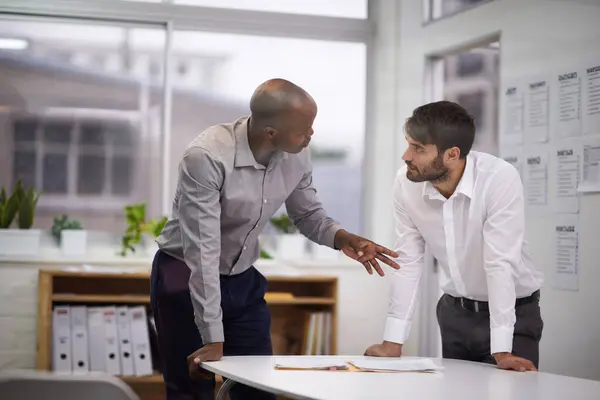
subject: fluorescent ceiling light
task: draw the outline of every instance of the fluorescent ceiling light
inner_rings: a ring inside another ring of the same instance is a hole
[[[28,43],[27,41],[23,39],[9,38],[0,38],[0,49],[5,50],[22,50],[27,48],[28,47]]]

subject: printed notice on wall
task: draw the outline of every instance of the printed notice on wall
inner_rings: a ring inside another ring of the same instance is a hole
[[[503,154],[502,159],[507,162],[513,165],[517,170],[521,178],[522,181],[523,179],[523,163],[522,156],[515,150],[511,151],[507,151],[503,152]]]
[[[522,87],[518,85],[513,85],[506,88],[504,92],[504,123],[503,127],[504,139],[506,143],[519,144],[523,142],[524,114],[524,92]]]
[[[526,141],[530,143],[541,142],[545,142],[548,140],[549,118],[549,84],[548,80],[542,79],[530,81],[527,87],[525,110],[526,116],[526,124],[525,131]]]
[[[556,203],[556,211],[560,213],[579,213],[579,203],[580,195],[577,189],[580,181],[581,169],[581,150],[580,146],[568,145],[557,146],[553,152],[554,157],[555,182],[554,186]]]
[[[526,172],[526,198],[527,206],[547,206],[548,178],[548,162],[546,154],[539,153],[528,155],[525,162]]]
[[[589,135],[600,134],[600,63],[594,66],[585,69],[585,81],[584,85],[585,91],[583,124],[584,122],[584,135]]]
[[[554,253],[555,255],[555,266],[554,287],[557,289],[572,290],[578,291],[579,287],[579,232],[578,215],[574,214],[560,214],[556,216],[555,231],[555,237],[554,241],[555,245]]]
[[[581,183],[578,188],[579,192],[600,192],[600,138],[586,138],[583,144],[583,161],[582,159],[583,167],[582,178]]]
[[[578,72],[574,71],[558,75],[558,107],[557,134],[559,138],[568,138],[582,135],[581,134],[581,81]]]

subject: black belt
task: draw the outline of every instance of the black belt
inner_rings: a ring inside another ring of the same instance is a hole
[[[466,298],[460,297],[454,297],[450,295],[446,295],[456,304],[460,304],[461,308],[476,312],[489,312],[489,303],[484,301],[478,301]],[[529,304],[539,300],[540,296],[540,290],[536,290],[531,296],[516,299],[515,307],[520,305]]]

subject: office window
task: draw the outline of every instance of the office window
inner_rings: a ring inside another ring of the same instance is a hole
[[[469,9],[484,3],[491,1],[492,0],[423,0],[424,21],[427,22],[450,16]]]
[[[26,185],[36,187],[46,195],[62,195],[68,203],[70,199],[86,197],[83,201],[91,201],[87,196],[93,195],[102,198],[110,197],[129,196],[132,192],[132,166],[137,153],[133,140],[136,135],[134,128],[126,122],[90,120],[58,119],[31,116],[17,119],[13,123],[14,148],[13,184],[20,178]]]
[[[180,155],[188,143],[203,129],[214,123],[230,121],[249,112],[249,100],[256,87],[262,82],[271,78],[285,78],[301,86],[315,98],[319,109],[314,125],[315,133],[311,144],[314,168],[314,183],[327,211],[349,230],[359,231],[361,227],[362,160],[364,144],[366,73],[366,48],[364,44],[312,40],[182,31],[175,31],[173,38],[173,50],[179,61],[173,64],[173,76],[174,96],[183,96],[173,106],[173,119],[176,125],[172,133],[174,154]],[[199,69],[194,72],[193,79],[176,74],[181,62],[186,59],[198,59]],[[201,116],[184,97],[190,93],[196,93],[203,98],[205,115]]]
[[[122,209],[129,203],[146,201],[150,216],[157,216],[161,210],[162,179],[161,126],[163,90],[161,79],[152,79],[148,62],[164,53],[165,33],[161,28],[147,28],[102,24],[80,20],[76,22],[5,20],[0,22],[0,36],[27,37],[27,45],[18,51],[0,51],[0,93],[5,93],[0,103],[0,149],[8,149],[0,160],[0,186],[11,188],[18,179],[42,192],[36,214],[35,227],[49,228],[57,215],[64,213],[81,221],[87,229],[121,232],[125,223]],[[146,63],[139,68],[135,61],[140,58]]]

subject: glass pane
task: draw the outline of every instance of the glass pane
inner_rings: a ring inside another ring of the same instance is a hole
[[[231,121],[249,113],[249,100],[256,87],[264,81],[276,77],[290,80],[307,90],[317,102],[319,111],[313,126],[315,133],[311,142],[315,185],[327,211],[350,231],[360,231],[362,215],[361,193],[363,186],[361,172],[364,146],[366,71],[366,48],[364,44],[297,39],[176,31],[173,38],[174,53],[201,54],[201,59],[190,58],[186,77],[173,76],[174,94],[173,119],[178,127],[172,131],[173,138],[172,147],[177,162],[184,149],[199,132],[214,124]],[[171,169],[173,183],[177,179],[175,162]],[[178,68],[178,63],[173,64],[174,73]]]
[[[45,154],[43,161],[43,192],[51,194],[67,194],[68,175],[67,162],[68,158],[67,154]]]
[[[132,143],[132,136],[134,133],[131,126],[127,124],[123,123],[116,123],[105,126],[105,131],[108,141],[119,148],[123,147],[127,148],[131,147]]]
[[[112,170],[112,193],[116,195],[125,196],[130,194],[132,186],[132,159],[127,157],[116,157],[111,161],[113,161]]]
[[[174,3],[181,4],[212,7],[274,12],[341,17],[363,19],[367,19],[367,6],[368,0],[288,0],[284,1],[262,0],[174,0]]]
[[[77,186],[77,193],[84,195],[99,195],[103,192],[105,185],[105,168],[106,158],[102,156],[92,155],[81,155],[79,158]]]
[[[20,178],[25,187],[36,187],[36,156],[35,152],[16,151],[14,154],[13,163],[13,186]]]
[[[428,19],[431,20],[435,20],[443,17],[452,15],[477,5],[477,4],[487,2],[491,0],[422,0],[425,8],[429,10],[431,14]],[[428,5],[431,4],[431,7]]]
[[[105,133],[102,124],[98,122],[86,122],[81,124],[80,130],[79,143],[83,145],[98,145],[102,146],[105,142]]]
[[[44,142],[49,143],[56,143],[69,144],[71,140],[71,136],[72,132],[73,124],[72,122],[62,121],[54,121],[50,122],[43,122],[43,134]]]
[[[499,106],[498,102],[499,74],[499,42],[490,44],[456,53],[447,55],[440,59],[444,67],[444,73],[439,84],[443,86],[443,99],[455,102],[464,107],[475,120],[476,134],[473,149],[493,154],[498,154],[498,120]]]
[[[27,38],[26,45],[22,49],[11,51],[10,57],[0,57],[0,70],[19,71],[0,77],[0,93],[16,93],[22,96],[4,96],[6,102],[2,105],[9,121],[16,121],[0,139],[0,149],[10,149],[7,157],[0,157],[0,171],[9,171],[7,175],[0,173],[0,186],[12,186],[13,177],[23,176],[29,184],[35,184],[35,126],[43,123],[46,129],[40,136],[41,153],[53,155],[40,158],[38,168],[41,196],[35,219],[36,228],[50,228],[55,216],[65,211],[72,218],[80,220],[87,229],[124,232],[123,207],[129,203],[146,201],[148,215],[154,217],[161,214],[162,182],[159,178],[162,170],[162,114],[163,84],[161,75],[151,82],[148,72],[149,59],[163,60],[166,34],[162,26],[140,28],[107,21],[37,19],[29,21],[22,19],[4,19],[0,16],[0,37]],[[117,190],[127,196],[113,194],[111,188],[112,175],[103,157],[114,153],[131,155],[131,177],[120,182]],[[53,154],[64,150],[67,159],[75,159],[72,163]],[[151,181],[152,185],[142,187],[133,183]],[[184,59],[196,59],[199,55],[186,53]],[[129,126],[129,135],[121,134],[123,126]],[[15,146],[8,145],[6,140],[15,137]],[[186,110],[186,115],[194,115],[194,111]],[[177,166],[168,166],[173,172]],[[136,152],[130,151],[134,143]]]
[[[31,142],[36,140],[37,121],[33,119],[23,119],[21,120],[16,120],[14,123],[14,142]]]

